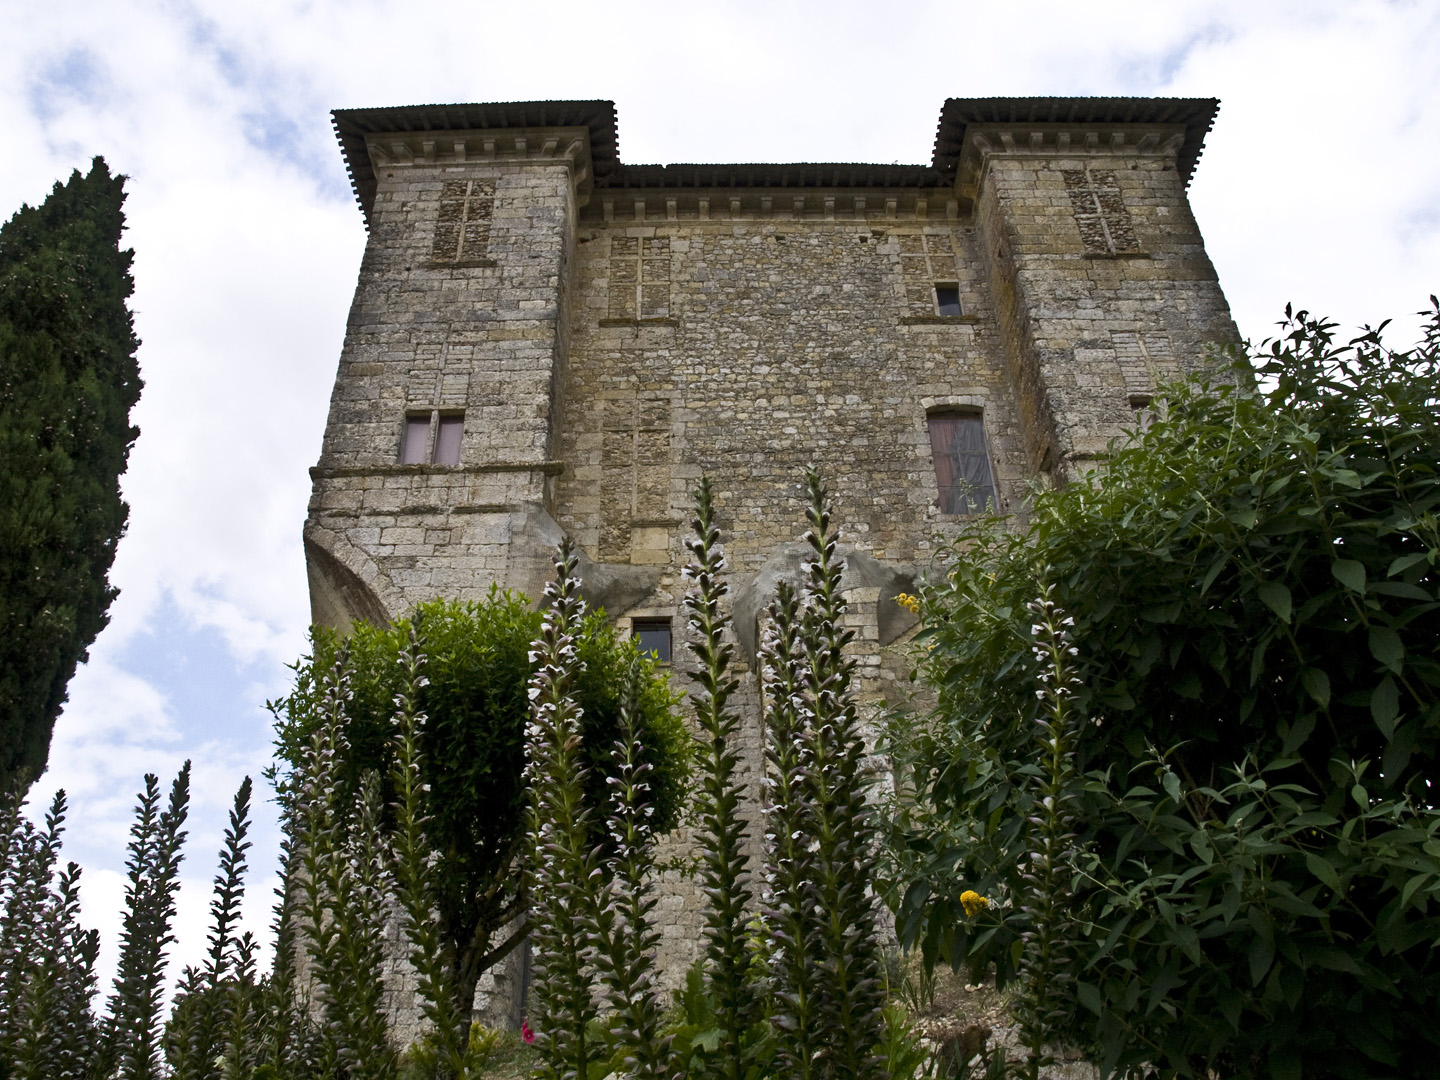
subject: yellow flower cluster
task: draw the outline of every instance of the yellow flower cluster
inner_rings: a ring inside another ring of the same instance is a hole
[[[907,593],[900,593],[895,598],[895,602],[902,607],[917,615],[920,613],[920,601],[918,597]]]
[[[968,917],[973,917],[989,906],[989,900],[972,890],[966,890],[961,894],[960,901]]]

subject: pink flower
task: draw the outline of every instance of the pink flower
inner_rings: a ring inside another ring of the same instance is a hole
[[[533,1031],[529,1026],[527,1020],[522,1018],[521,1033],[522,1040],[528,1044],[533,1043],[535,1036]]]

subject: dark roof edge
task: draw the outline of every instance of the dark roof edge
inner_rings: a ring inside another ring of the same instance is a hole
[[[377,182],[365,143],[366,134],[498,129],[524,127],[588,127],[590,136],[591,166],[598,182],[618,166],[618,132],[614,101],[554,101],[428,105],[332,110],[332,121],[355,195],[368,222]]]
[[[625,165],[619,161],[617,117],[614,102],[605,100],[448,104],[333,110],[331,116],[353,189],[368,223],[377,183],[364,138],[369,134],[541,127],[588,127],[591,163],[596,188],[773,187],[941,187],[953,182],[969,124],[1071,123],[1075,124],[1182,123],[1187,131],[1178,154],[1178,169],[1188,186],[1219,107],[1218,99],[1055,97],[947,99],[941,110],[931,165],[885,165],[878,163],[792,163]]]
[[[621,165],[602,181],[597,179],[596,188],[641,190],[645,189],[814,188],[925,188],[944,187],[953,183],[953,176],[938,172],[929,165],[830,162],[678,163],[666,165]]]
[[[1183,124],[1187,130],[1177,157],[1177,167],[1187,187],[1203,149],[1204,140],[1213,125],[1220,104],[1216,98],[1101,97],[1028,97],[1008,98],[947,99],[942,108],[933,151],[932,167],[952,175],[958,166],[967,128],[972,124],[1020,124],[1049,123],[1086,125],[1103,124]]]

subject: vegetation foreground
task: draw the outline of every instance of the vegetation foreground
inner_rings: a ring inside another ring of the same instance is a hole
[[[781,586],[763,621],[764,829],[754,867],[739,779],[724,562],[708,483],[699,486],[686,609],[698,669],[694,736],[686,736],[664,677],[581,602],[571,549],[562,547],[540,612],[498,590],[480,605],[426,604],[393,628],[362,628],[347,642],[318,631],[277,714],[276,787],[287,831],[272,971],[256,971],[256,941],[236,931],[246,860],[250,781],[237,793],[215,883],[209,951],[162,1016],[162,986],[188,802],[188,765],[168,791],[147,776],[132,833],[121,959],[113,990],[95,1012],[97,935],[78,926],[78,867],[60,868],[63,792],[39,826],[23,814],[17,787],[0,810],[0,1077],[351,1078],[460,1077],[527,1068],[537,1077],[795,1078],[1038,1077],[1069,1046],[1110,1076],[1426,1077],[1440,1041],[1440,812],[1434,807],[1440,654],[1440,305],[1416,349],[1392,353],[1376,331],[1338,346],[1328,325],[1299,313],[1259,362],[1169,387],[1156,421],[1113,452],[1103,471],[1034,495],[1023,523],[975,518],[938,575],[901,601],[923,615],[914,653],[925,706],[891,710],[884,749],[897,774],[893,795],[874,788],[847,659],[841,562],[820,476],[810,473],[806,580]],[[655,838],[677,821],[689,789],[704,897],[704,957],[672,1000],[655,981]],[[522,938],[514,918],[526,911],[535,971],[521,1045],[470,1022],[475,981]],[[924,1009],[938,968],[988,991],[1018,1034],[1003,1048],[980,1025],[924,1042],[903,1005]],[[416,974],[428,1035],[402,1052],[393,1042],[382,976],[385,921],[396,918]],[[882,901],[917,963],[904,978],[887,956]]]

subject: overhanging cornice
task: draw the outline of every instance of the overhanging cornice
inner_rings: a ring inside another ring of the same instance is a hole
[[[1146,125],[1150,127],[1176,125],[1184,130],[1177,154],[1177,167],[1184,183],[1188,185],[1203,149],[1204,139],[1213,124],[1219,105],[1218,99],[1073,97],[947,99],[941,111],[931,166],[954,177],[959,169],[968,129],[973,126],[1006,125],[1021,129],[1029,125],[1059,125],[1082,129],[1100,126]]]
[[[441,144],[446,136],[484,139],[488,132],[513,150],[518,136],[520,157],[536,154],[522,133],[544,129],[584,129],[588,134],[588,182],[598,189],[623,190],[702,188],[852,188],[859,189],[944,188],[953,186],[966,165],[968,135],[971,157],[981,133],[1011,127],[1038,152],[1069,145],[1059,138],[1067,130],[1093,134],[1098,128],[1168,129],[1168,137],[1158,144],[1151,137],[1149,150],[1173,153],[1183,182],[1189,182],[1219,107],[1216,99],[1162,98],[1037,97],[1013,98],[947,99],[942,107],[931,164],[831,163],[773,163],[626,165],[619,161],[616,110],[612,101],[558,101],[432,105],[335,110],[332,119],[356,196],[368,223],[377,183],[372,152],[393,145],[405,155],[402,143],[426,145],[428,132]],[[398,136],[401,143],[389,143],[380,136]]]
[[[334,110],[331,117],[355,194],[368,223],[375,195],[376,178],[366,139],[377,135],[501,131],[549,128],[588,128],[591,167],[597,184],[618,165],[618,142],[615,105],[610,101],[543,101],[533,102],[452,104]]]

